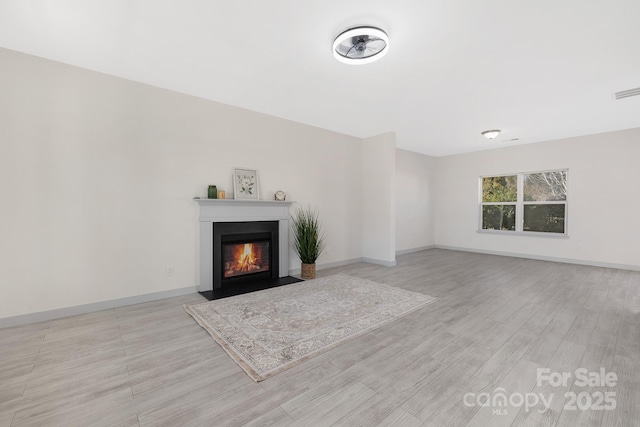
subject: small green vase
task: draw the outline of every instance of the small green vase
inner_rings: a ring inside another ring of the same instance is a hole
[[[217,186],[213,185],[209,185],[208,190],[208,198],[211,199],[217,199]]]

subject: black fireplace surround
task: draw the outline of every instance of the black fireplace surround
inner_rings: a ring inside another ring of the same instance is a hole
[[[213,291],[225,289],[267,279],[278,279],[279,275],[279,221],[256,221],[252,222],[213,222]],[[269,266],[268,270],[224,278],[225,264],[223,253],[223,244],[243,244],[252,242],[268,242],[269,251],[268,258]]]

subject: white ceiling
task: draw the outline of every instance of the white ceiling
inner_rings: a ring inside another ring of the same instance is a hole
[[[640,96],[614,101],[613,92],[640,87],[640,0],[369,0],[365,1],[323,0],[0,0],[0,46],[168,89],[360,137],[395,131],[399,148],[437,156],[538,141],[640,127]],[[390,36],[389,54],[376,63],[354,66],[341,63],[332,56],[331,45],[337,33],[356,24],[382,27]],[[483,138],[479,132],[496,127],[504,132],[492,142]],[[519,142],[502,142],[517,137]]]

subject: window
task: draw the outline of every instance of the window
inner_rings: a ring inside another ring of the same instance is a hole
[[[480,220],[481,230],[488,230],[512,232],[566,234],[567,200],[567,170],[525,173],[501,176],[481,177],[480,182]]]
[[[482,178],[482,228],[488,230],[509,230],[514,231],[516,222],[517,190],[517,175],[510,176],[488,177]]]

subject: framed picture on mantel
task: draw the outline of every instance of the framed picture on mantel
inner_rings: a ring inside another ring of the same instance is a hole
[[[234,173],[234,198],[237,199],[259,200],[259,194],[258,171],[256,170],[241,168],[235,168]]]

